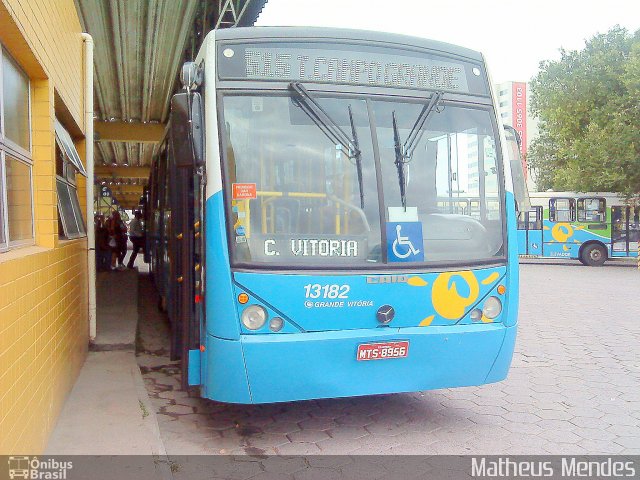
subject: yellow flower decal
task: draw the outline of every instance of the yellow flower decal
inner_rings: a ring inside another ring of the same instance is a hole
[[[560,243],[566,242],[573,234],[573,228],[570,224],[566,223],[558,223],[553,226],[551,233],[554,240]]]
[[[407,280],[407,284],[418,287],[427,286],[428,284],[426,281],[419,277],[415,276],[411,277]]]
[[[479,295],[479,286],[478,281],[473,272],[469,271],[463,271],[459,272],[447,272],[439,274],[433,284],[432,291],[432,300],[434,308],[439,315],[446,319],[452,320],[456,320],[463,316],[467,307],[473,304],[477,299]],[[461,295],[458,291],[458,286],[463,281],[469,292],[467,297]]]
[[[420,322],[419,326],[428,326],[431,324],[435,317],[435,315],[432,315],[427,317]]]
[[[488,285],[494,282],[498,279],[499,275],[499,273],[497,272],[493,272],[486,278],[480,282],[484,285]]]

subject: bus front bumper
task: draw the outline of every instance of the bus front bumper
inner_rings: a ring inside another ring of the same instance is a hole
[[[496,382],[506,378],[513,354],[517,326],[507,327],[500,323],[393,329],[389,328],[284,334],[242,335],[240,340],[226,340],[207,335],[206,349],[203,353],[202,396],[218,401],[233,403],[264,403],[407,392],[475,385]],[[404,340],[409,342],[408,356],[404,358],[358,361],[355,356],[359,345],[365,343],[396,341]]]

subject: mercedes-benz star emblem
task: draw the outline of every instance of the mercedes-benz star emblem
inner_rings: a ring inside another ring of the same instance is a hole
[[[378,321],[382,324],[386,324],[390,323],[393,319],[395,315],[395,311],[393,307],[389,305],[383,305],[377,310],[376,317]]]

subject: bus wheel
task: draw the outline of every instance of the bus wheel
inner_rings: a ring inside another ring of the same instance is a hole
[[[602,266],[605,262],[607,258],[607,254],[606,249],[602,246],[598,244],[591,244],[584,248],[581,254],[580,258],[583,264],[590,266]]]

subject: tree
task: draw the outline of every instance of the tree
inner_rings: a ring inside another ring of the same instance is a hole
[[[629,197],[640,193],[640,29],[632,35],[626,29],[615,27],[606,33],[597,35],[587,41],[582,51],[561,51],[561,60],[540,62],[540,71],[531,83],[532,99],[532,111],[539,119],[540,136],[533,143],[529,151],[529,163],[537,174],[538,188],[542,190],[607,191],[620,192]]]

